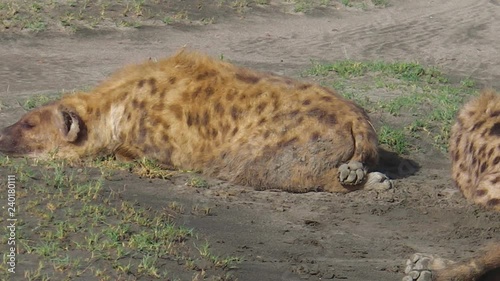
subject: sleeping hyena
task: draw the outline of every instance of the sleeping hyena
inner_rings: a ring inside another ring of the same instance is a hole
[[[491,90],[485,90],[479,97],[466,104],[458,114],[456,123],[452,128],[450,142],[450,154],[452,162],[452,176],[456,184],[468,200],[496,211],[500,211],[500,97]],[[500,281],[500,241],[490,245],[485,252],[465,262],[455,263],[424,254],[415,254],[407,263],[406,275],[402,281],[446,281],[452,280],[457,281]]]
[[[259,73],[195,53],[183,50],[172,57],[156,62],[152,61],[124,68],[90,92],[67,95],[56,101],[29,112],[16,123],[0,132],[0,151],[8,155],[38,157],[53,155],[60,158],[75,159],[105,155],[114,155],[120,159],[148,158],[163,163],[166,167],[199,170],[207,175],[260,189],[280,189],[295,192],[319,191],[345,192],[357,189],[388,189],[392,184],[384,174],[369,171],[378,161],[377,136],[364,110],[330,90],[314,84],[300,82],[274,75]]]

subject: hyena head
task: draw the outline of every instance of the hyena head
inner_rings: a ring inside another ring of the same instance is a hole
[[[78,114],[56,102],[32,110],[25,114],[19,121],[12,125],[7,127],[0,131],[0,152],[10,156],[25,156],[30,157],[45,158],[55,153],[64,158],[73,158],[78,157],[77,149],[79,144],[85,141],[87,131],[84,123]]]

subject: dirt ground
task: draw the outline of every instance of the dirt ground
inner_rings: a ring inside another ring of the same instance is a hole
[[[95,85],[114,70],[126,64],[170,55],[183,46],[226,58],[238,64],[295,77],[310,64],[310,60],[333,61],[342,59],[418,61],[425,65],[436,66],[457,77],[472,77],[484,85],[500,89],[500,0],[462,0],[418,1],[391,1],[386,8],[358,9],[322,9],[309,15],[276,12],[276,7],[256,10],[243,16],[219,17],[216,23],[207,25],[174,24],[160,27],[81,32],[74,34],[47,32],[35,34],[21,33],[0,33],[0,98],[8,107],[0,111],[0,128],[12,123],[24,112],[16,102],[33,94],[58,92]],[[500,215],[468,204],[451,184],[450,168],[448,156],[431,148],[400,158],[390,153],[383,153],[381,169],[394,179],[395,188],[385,192],[361,191],[345,194],[308,193],[302,194],[255,190],[209,179],[210,187],[202,189],[185,186],[185,174],[169,180],[145,180],[131,174],[121,181],[106,182],[106,188],[123,188],[123,200],[135,201],[140,206],[163,207],[174,201],[182,203],[188,209],[195,205],[209,206],[213,212],[210,216],[182,213],[176,218],[179,223],[193,228],[209,240],[219,254],[242,257],[242,262],[229,271],[239,280],[381,280],[393,281],[402,279],[403,261],[415,252],[428,252],[454,259],[470,256],[481,246],[500,239]]]

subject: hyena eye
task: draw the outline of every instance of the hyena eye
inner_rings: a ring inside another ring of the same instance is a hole
[[[21,126],[25,129],[31,129],[35,127],[35,125],[31,122],[27,121],[23,121],[21,124]]]

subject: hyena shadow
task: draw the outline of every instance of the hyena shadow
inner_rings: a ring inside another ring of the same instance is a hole
[[[415,174],[420,170],[421,166],[416,162],[410,159],[402,157],[396,153],[380,148],[379,151],[379,163],[377,169],[380,172],[385,174],[391,179],[399,179],[406,178]]]

